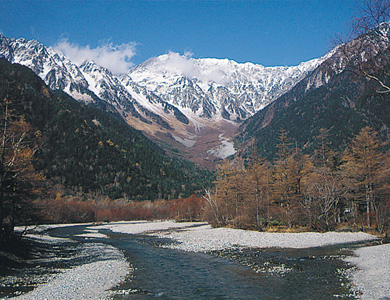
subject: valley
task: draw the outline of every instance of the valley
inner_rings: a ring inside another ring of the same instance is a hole
[[[200,118],[195,116],[189,119],[189,124],[184,124],[172,118],[166,120],[174,127],[170,130],[156,124],[146,124],[138,119],[128,115],[126,120],[129,125],[142,132],[150,139],[158,144],[169,154],[173,156],[177,156],[193,162],[203,168],[211,170],[215,170],[216,166],[224,159],[236,153],[234,146],[234,139],[238,132],[239,123],[234,122],[222,119],[218,120],[199,120]]]
[[[72,1],[20,1],[0,0],[0,299],[30,299],[334,299],[390,299],[390,60],[390,0],[296,1]]]
[[[244,121],[288,91],[310,72],[327,59],[329,55],[290,67],[266,67],[250,63],[240,64],[228,59],[197,59],[171,52],[148,60],[132,69],[126,74],[116,75],[92,61],[77,65],[57,49],[50,47],[46,47],[37,41],[21,39],[9,39],[0,35],[0,56],[13,63],[19,63],[28,67],[44,80],[51,89],[61,89],[80,102],[94,106],[122,117],[130,126],[142,132],[170,153],[177,153],[184,158],[203,166],[214,170],[219,159],[235,153],[232,145],[238,126]]]

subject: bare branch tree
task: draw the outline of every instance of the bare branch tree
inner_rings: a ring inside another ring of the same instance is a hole
[[[388,21],[390,18],[390,1],[386,0],[364,0],[360,1],[355,1],[357,9],[356,15],[351,25],[351,31],[352,35],[357,36],[364,34],[371,30],[375,30],[384,22]],[[379,30],[377,34],[382,34]]]
[[[387,82],[387,78],[390,78],[390,74],[387,70],[386,64],[390,63],[388,60],[390,50],[389,27],[385,22],[389,21],[390,17],[390,0],[362,0],[355,3],[356,11],[354,19],[351,23],[349,32],[345,35],[338,34],[333,39],[333,43],[337,48],[340,54],[340,59],[343,69],[350,71],[356,75],[361,76],[374,81],[379,85],[378,93],[390,93],[390,86]]]

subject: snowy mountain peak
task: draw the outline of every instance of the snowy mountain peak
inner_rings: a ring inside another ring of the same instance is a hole
[[[222,118],[230,121],[241,122],[290,89],[308,73],[318,66],[324,59],[318,59],[312,60],[293,67],[266,67],[248,62],[243,64],[227,59],[206,58],[198,59],[172,52],[150,59],[130,70],[127,75],[119,77],[114,76],[111,72],[92,61],[77,65],[51,47],[47,48],[35,40],[28,41],[22,38],[15,40],[0,36],[0,54],[10,61],[22,64],[30,68],[42,78],[52,89],[62,89],[77,99],[88,102],[100,100],[113,104],[121,114],[129,108],[127,102],[134,103],[135,99],[140,99],[136,91],[141,90],[134,85],[144,88],[143,94],[145,97],[145,90],[154,94],[149,99],[158,97],[162,101],[174,106],[179,110],[186,109],[190,117]],[[149,102],[144,99],[139,106],[143,107]],[[133,82],[131,90],[129,81]]]
[[[232,60],[209,58],[195,59],[186,55],[182,55],[172,52],[152,58],[132,69],[127,74],[133,81],[151,91],[169,103],[180,108],[190,108],[195,115],[209,118],[213,116],[220,117],[230,120],[239,122],[253,114],[289,90],[309,72],[315,69],[325,58],[316,59],[291,67],[282,66],[278,67],[265,67],[261,65],[250,63],[238,63]]]
[[[93,104],[101,108],[118,114],[124,118],[128,124],[159,140],[176,148],[179,144],[196,149],[196,156],[202,156],[205,160],[221,151],[211,151],[219,148],[221,142],[227,144],[226,140],[240,123],[289,90],[310,72],[316,68],[326,57],[305,62],[293,67],[267,67],[251,63],[240,63],[227,59],[205,58],[198,59],[172,52],[152,58],[133,68],[126,74],[118,76],[91,60],[76,64],[55,48],[47,47],[34,40],[30,41],[23,39],[9,39],[0,35],[0,57],[4,57],[12,63],[19,63],[30,68],[38,75],[53,89],[63,90],[79,101]],[[202,139],[202,131],[209,136]],[[222,139],[220,134],[225,134]]]

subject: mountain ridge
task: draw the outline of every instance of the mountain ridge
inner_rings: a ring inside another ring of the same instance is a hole
[[[119,76],[114,75],[108,70],[91,61],[78,66],[61,53],[57,53],[54,48],[45,46],[34,40],[28,41],[24,39],[9,39],[0,35],[0,57],[5,57],[8,61],[21,64],[30,68],[48,84],[50,88],[63,90],[77,100],[121,116],[131,126],[145,133],[149,138],[163,146],[166,150],[180,155],[204,166],[212,166],[220,159],[234,151],[220,151],[221,147],[227,146],[230,150],[233,144],[232,139],[240,123],[290,89],[323,61],[327,59],[327,56],[290,67],[266,67],[250,63],[241,64],[227,59],[195,59],[175,53],[169,53],[153,58],[133,68],[126,74]]]
[[[378,93],[378,82],[358,72],[364,64],[370,74],[387,83],[386,71],[390,66],[390,44],[385,41],[389,34],[390,23],[384,23],[378,28],[386,33],[386,37],[376,36],[369,32],[356,38],[348,43],[336,47],[332,56],[302,80],[293,88],[242,124],[236,141],[242,145],[240,151],[244,155],[256,148],[259,154],[271,160],[275,158],[277,139],[281,129],[285,130],[291,140],[306,152],[314,147],[321,128],[326,131],[333,149],[341,151],[345,148],[349,140],[365,126],[370,126],[379,133],[383,141],[388,142],[390,128],[389,93]]]
[[[76,101],[63,91],[52,91],[30,68],[17,64],[11,64],[4,59],[0,58],[0,99],[6,98],[10,100],[10,109],[16,117],[22,116],[42,137],[43,142],[37,154],[37,159],[34,163],[36,170],[44,174],[49,188],[55,186],[63,186],[68,191],[76,194],[107,195],[112,199],[127,197],[128,199],[139,200],[171,199],[201,191],[208,186],[211,181],[209,172],[200,169],[186,161],[175,159],[169,156],[157,145],[149,140],[140,132],[127,125],[122,118]]]

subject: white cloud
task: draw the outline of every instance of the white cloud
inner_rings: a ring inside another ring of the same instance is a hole
[[[89,45],[85,46],[79,46],[79,45],[70,43],[66,38],[57,43],[54,47],[55,50],[61,52],[73,62],[78,65],[79,65],[92,60],[97,64],[108,69],[115,74],[121,74],[126,72],[134,65],[131,61],[131,59],[136,53],[136,43],[124,43],[120,45],[114,45],[108,42],[95,48],[91,48]]]
[[[160,57],[163,63],[161,66],[163,70],[168,72],[177,74],[178,73],[190,78],[194,78],[194,77],[198,78],[201,76],[199,68],[191,58],[192,53],[187,53],[183,56],[178,53],[174,52],[169,52],[168,54]]]
[[[218,65],[213,66],[209,65],[200,65],[198,61],[192,58],[193,54],[194,53],[186,51],[183,56],[178,53],[174,52],[170,52],[167,54],[159,57],[161,61],[160,67],[160,71],[183,75],[189,78],[196,78],[203,81],[208,82],[212,81],[220,84],[224,84],[226,80],[226,73],[224,70],[224,66]]]

